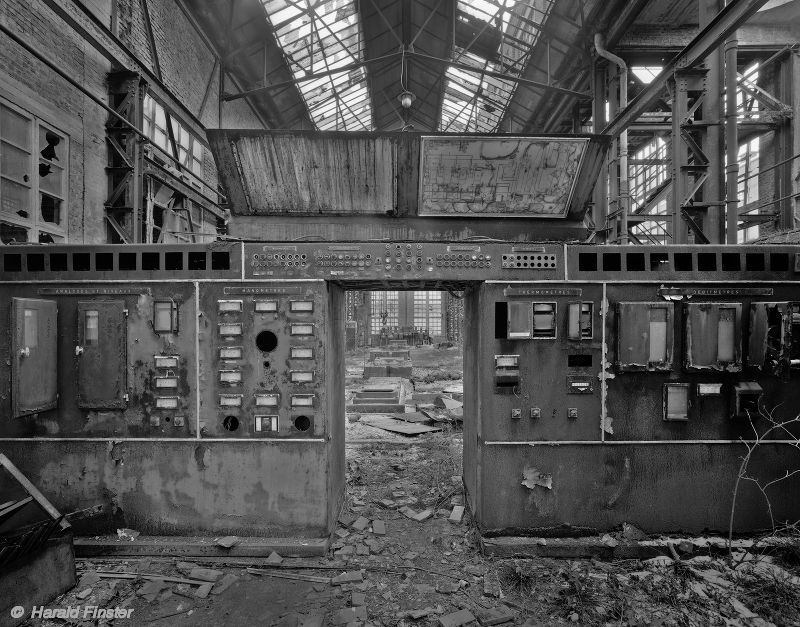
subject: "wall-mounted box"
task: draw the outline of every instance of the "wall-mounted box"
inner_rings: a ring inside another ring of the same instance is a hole
[[[290,347],[290,359],[314,359],[314,349],[310,347]]]
[[[57,305],[55,301],[24,298],[12,298],[11,364],[12,402],[12,417],[21,417],[56,407],[58,400],[57,373],[58,356],[57,345]]]
[[[255,402],[256,406],[262,407],[267,406],[271,407],[275,407],[279,406],[280,402],[280,394],[255,394]]]
[[[291,407],[313,407],[314,403],[314,394],[307,394],[305,395],[292,395],[290,402]]]
[[[176,302],[172,300],[153,300],[153,323],[152,321],[153,330],[157,333],[178,333],[179,329],[179,324],[178,307]]]
[[[219,370],[219,382],[224,384],[233,385],[237,385],[241,384],[242,380],[242,372],[239,370]]]
[[[175,355],[154,355],[154,362],[155,368],[160,369],[173,369],[179,367],[179,356]]]
[[[750,305],[750,325],[749,330],[747,366],[770,373],[778,374],[790,366],[791,359],[792,331],[792,309],[789,302],[755,302]]]
[[[567,335],[568,339],[576,341],[593,338],[593,302],[569,302],[567,309]]]
[[[686,303],[685,308],[685,366],[688,371],[713,370],[736,372],[740,371],[742,366],[741,355],[742,336],[741,313],[741,303]]]
[[[530,302],[510,301],[507,305],[507,339],[529,339],[533,337],[532,307]]]
[[[738,382],[733,387],[732,412],[732,417],[737,418],[748,418],[755,419],[760,414],[760,400],[763,394],[763,389],[758,383],[752,382]]]
[[[495,392],[510,392],[520,384],[519,355],[494,355],[495,369]]]
[[[697,397],[718,397],[722,395],[722,383],[697,383]]]
[[[238,337],[242,335],[242,325],[239,323],[220,323],[218,326],[218,332],[221,337]]]
[[[275,433],[279,432],[279,420],[278,415],[254,415],[254,432],[260,433],[265,432],[273,432]]]
[[[574,395],[581,394],[593,394],[593,377],[581,375],[568,375],[566,379],[567,384],[565,393]]]
[[[219,396],[219,407],[242,407],[242,395],[233,395],[223,394]]]
[[[617,306],[617,368],[620,372],[635,371],[667,371],[672,369],[673,359],[673,330],[674,308],[672,303],[656,302],[619,302]]]
[[[256,300],[254,303],[254,308],[255,312],[260,313],[276,313],[278,310],[278,302],[275,300]]]
[[[219,358],[222,360],[238,360],[242,359],[242,347],[238,346],[234,347],[219,347]]]
[[[289,304],[290,306],[290,312],[295,313],[313,313],[314,309],[314,305],[313,301],[309,300],[291,300]]]
[[[690,402],[689,398],[690,388],[690,383],[665,383],[663,387],[663,421],[687,421],[689,417],[689,408]]]
[[[314,381],[314,375],[313,371],[290,371],[290,381],[293,383],[309,383]]]
[[[83,301],[78,303],[78,345],[75,350],[76,360],[78,406],[87,409],[118,409],[126,407],[127,371],[127,319],[124,301]]]
[[[161,409],[177,409],[179,402],[179,398],[174,396],[172,397],[160,397],[156,398],[155,402],[156,408]]]
[[[243,300],[218,300],[218,313],[241,313],[243,310]]]
[[[555,339],[557,335],[556,326],[556,321],[557,307],[556,303],[539,303],[535,302],[532,304],[533,312],[533,339]]]

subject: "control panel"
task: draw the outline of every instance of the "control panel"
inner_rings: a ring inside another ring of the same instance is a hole
[[[543,279],[559,278],[563,271],[563,247],[555,244],[497,243],[476,243],[341,242],[337,243],[245,244],[244,256],[246,261],[245,278],[279,278],[374,279],[398,278],[416,280],[435,278],[439,280],[466,279],[475,280],[506,277],[511,278],[520,270],[539,270]]]

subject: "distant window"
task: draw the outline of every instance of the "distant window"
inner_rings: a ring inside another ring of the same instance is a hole
[[[203,143],[176,120],[174,116],[169,116],[177,151],[177,157],[169,138],[167,122],[167,110],[149,94],[144,98],[143,132],[159,147],[168,153],[183,167],[188,169],[198,176],[203,176]]]
[[[58,243],[66,241],[66,224],[68,177],[68,136],[32,115],[0,98],[0,241],[6,244],[13,242]]]
[[[370,329],[372,334],[380,334],[384,327],[390,328],[397,327],[399,323],[399,297],[397,291],[370,292],[370,310],[371,314],[370,321]]]
[[[414,327],[418,329],[424,329],[429,335],[441,335],[442,331],[442,296],[441,292],[435,291],[417,291],[413,293]]]

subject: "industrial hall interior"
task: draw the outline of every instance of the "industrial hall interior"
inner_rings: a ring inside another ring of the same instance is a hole
[[[800,0],[0,0],[0,627],[132,625],[313,627],[658,626],[780,627],[800,624]]]

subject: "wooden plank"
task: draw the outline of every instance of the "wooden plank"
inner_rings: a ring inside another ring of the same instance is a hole
[[[413,423],[409,423],[384,416],[362,416],[360,420],[361,423],[376,427],[388,431],[410,436],[418,435],[422,433],[436,432],[442,430],[441,428]]]
[[[31,496],[16,502],[11,502],[0,506],[0,522],[5,518],[10,516],[17,511],[29,503],[33,501],[33,497]]]
[[[173,536],[139,536],[133,541],[121,541],[115,536],[83,537],[75,539],[76,556],[87,557],[105,555],[121,555],[138,556],[145,555],[255,557],[267,557],[274,551],[285,557],[304,557],[323,556],[328,552],[328,538],[278,538],[240,537],[240,543],[228,550],[216,545],[211,538],[205,540],[195,537]]]

